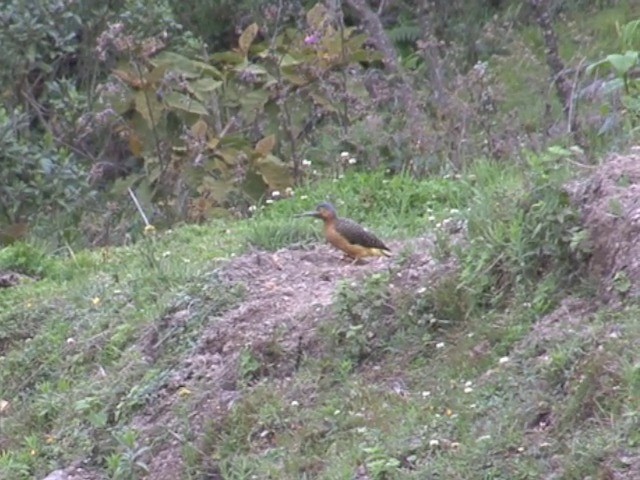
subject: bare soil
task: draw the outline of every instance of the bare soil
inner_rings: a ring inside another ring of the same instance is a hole
[[[588,232],[591,245],[592,255],[588,266],[590,274],[599,281],[598,296],[601,301],[615,304],[626,298],[637,297],[640,291],[640,147],[635,147],[626,155],[613,154],[589,176],[570,185],[569,190],[573,201],[581,210],[583,224]]]

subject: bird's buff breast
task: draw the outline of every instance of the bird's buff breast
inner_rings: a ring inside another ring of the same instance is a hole
[[[350,243],[333,228],[329,226],[325,230],[325,235],[328,242],[336,248],[344,252],[352,258],[360,258],[375,255],[377,254],[372,252],[368,248],[358,245]]]

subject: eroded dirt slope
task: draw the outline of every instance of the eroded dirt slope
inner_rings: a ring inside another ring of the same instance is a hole
[[[198,402],[190,419],[190,435],[196,435],[208,419],[224,414],[241,394],[238,383],[239,357],[242,351],[248,350],[271,370],[260,373],[284,380],[294,372],[297,362],[302,355],[313,355],[317,326],[331,315],[331,305],[337,288],[343,281],[360,282],[367,276],[392,269],[397,279],[398,287],[411,285],[424,284],[424,279],[437,278],[439,272],[450,267],[437,262],[431,257],[432,245],[431,239],[423,238],[404,243],[390,242],[397,257],[372,259],[366,265],[354,265],[341,259],[341,255],[323,244],[311,250],[282,250],[274,253],[252,252],[229,262],[221,271],[221,279],[230,286],[241,282],[247,290],[247,296],[239,306],[208,322],[193,353],[181,361],[170,381],[153,405],[137,418],[134,425],[154,444],[154,454],[150,462],[150,478],[161,480],[178,478],[183,470],[181,454],[180,435],[185,420],[176,418],[175,404],[180,402],[180,388],[187,388]],[[188,317],[189,311],[179,311],[163,321],[175,322]],[[408,247],[412,253],[407,253],[400,269],[398,253]],[[174,427],[176,436],[166,436],[166,430]],[[277,353],[273,351],[273,345],[277,345]]]

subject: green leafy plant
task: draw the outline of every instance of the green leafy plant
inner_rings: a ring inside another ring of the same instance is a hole
[[[637,75],[633,75],[640,65],[640,20],[636,20],[623,25],[619,32],[620,42],[625,53],[613,53],[587,67],[586,74],[592,74],[603,70],[615,73],[615,79],[606,81],[606,93],[620,93],[620,99],[624,108],[623,114],[631,134],[635,133],[640,123],[640,80]],[[604,106],[605,120],[600,129],[599,134],[607,133],[614,123],[612,118],[619,113],[612,111],[610,107]]]
[[[0,249],[0,271],[9,270],[28,275],[39,276],[46,276],[52,272],[55,265],[54,260],[44,251],[31,243],[17,242],[10,246]]]
[[[389,314],[394,310],[390,302],[391,297],[388,288],[389,276],[381,274],[374,274],[362,285],[351,283],[342,283],[338,289],[336,301],[336,320],[331,324],[329,333],[332,345],[345,357],[352,360],[356,365],[362,362],[385,346],[395,327],[389,323]]]
[[[77,206],[78,197],[87,193],[81,182],[83,168],[74,161],[68,150],[56,147],[50,140],[41,139],[29,133],[29,117],[18,108],[12,111],[0,106],[0,172],[1,177],[8,180],[0,185],[0,224],[15,225],[22,220],[28,220],[39,209],[50,214],[61,211],[68,212]]]
[[[113,435],[118,444],[120,451],[112,453],[106,458],[107,470],[112,479],[125,479],[134,478],[148,472],[148,468],[142,459],[146,453],[151,449],[147,446],[140,446],[138,443],[138,435],[136,431],[132,429],[126,429],[125,431]]]
[[[352,62],[374,58],[375,54],[364,48],[365,36],[350,27],[339,32],[328,20],[328,12],[320,3],[307,12],[307,22],[314,32],[311,37],[291,27],[271,39],[258,41],[259,26],[254,23],[245,28],[238,40],[238,47],[229,51],[216,53],[205,59],[192,59],[171,51],[122,50],[123,58],[112,72],[112,79],[104,91],[101,101],[103,111],[109,111],[127,143],[130,155],[144,160],[144,168],[116,185],[117,190],[135,186],[137,195],[169,207],[180,197],[187,199],[185,208],[191,220],[200,220],[223,213],[225,208],[237,203],[246,205],[257,202],[267,191],[283,192],[302,176],[302,160],[297,148],[297,140],[310,116],[316,115],[318,109],[329,114],[338,113],[341,107],[332,100],[323,79],[334,70],[343,69]],[[241,130],[259,125],[255,134],[245,135]]]
[[[552,272],[561,284],[569,285],[580,278],[581,267],[589,254],[589,247],[580,225],[578,212],[571,202],[562,182],[567,178],[568,170],[563,160],[571,152],[554,149],[545,155],[530,155],[528,173],[521,177],[509,174],[512,184],[501,183],[501,174],[493,167],[483,171],[475,170],[476,183],[469,187],[474,190],[476,199],[467,215],[469,236],[469,246],[459,250],[458,254],[462,264],[460,288],[464,289],[481,306],[497,306],[512,294],[521,295],[545,283],[538,283]]]
[[[393,478],[393,473],[399,469],[401,465],[400,461],[385,451],[385,449],[379,446],[372,447],[364,447],[363,450],[366,456],[364,462],[367,467],[367,469],[374,479],[381,480],[388,478]]]

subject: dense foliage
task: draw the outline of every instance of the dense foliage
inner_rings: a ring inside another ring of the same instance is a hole
[[[622,27],[616,49],[603,63],[612,66],[617,77],[602,88],[592,82],[594,71],[604,75],[604,69],[583,69],[603,57],[589,53],[578,60],[570,106],[554,96],[546,79],[534,85],[545,101],[523,107],[526,100],[514,93],[529,73],[513,71],[519,61],[538,71],[548,59],[547,31],[540,38],[533,23],[536,2],[494,1],[478,2],[469,10],[467,2],[427,2],[416,10],[405,2],[346,1],[333,8],[310,1],[273,2],[212,0],[201,2],[132,0],[75,2],[63,0],[34,4],[11,0],[1,6],[0,75],[2,85],[0,174],[7,179],[0,188],[0,238],[4,244],[28,232],[50,240],[54,244],[117,244],[138,233],[147,221],[162,227],[227,215],[244,216],[265,199],[292,196],[296,186],[337,171],[334,160],[343,149],[351,152],[361,168],[387,168],[419,176],[444,171],[458,171],[479,155],[505,161],[526,157],[525,151],[540,151],[550,143],[579,144],[587,157],[612,142],[628,141],[635,131],[638,95],[634,70],[638,65],[637,21]],[[586,8],[584,2],[541,2],[552,19]],[[576,30],[561,33],[580,43]],[[593,10],[612,8],[610,2],[600,2]],[[135,197],[144,216],[138,216],[131,198]],[[560,61],[577,62],[575,56],[564,54]],[[606,110],[604,122],[596,116]]]

